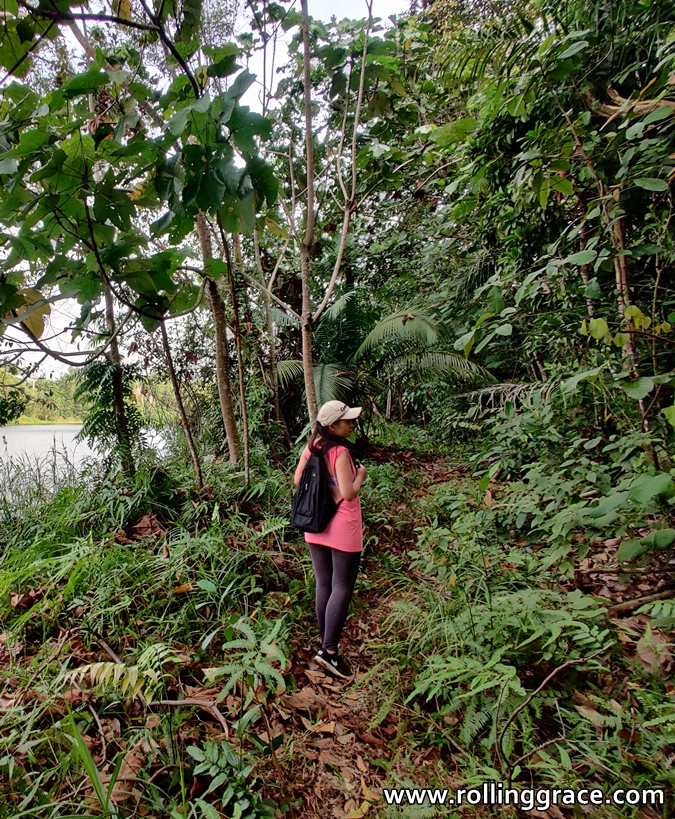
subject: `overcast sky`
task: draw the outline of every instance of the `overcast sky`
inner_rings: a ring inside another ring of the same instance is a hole
[[[339,19],[347,17],[352,18],[358,18],[365,17],[367,13],[367,8],[364,0],[309,0],[309,12],[311,16],[328,21],[334,15]],[[393,14],[401,14],[408,11],[410,4],[409,0],[374,0],[373,7],[373,16],[385,18]]]

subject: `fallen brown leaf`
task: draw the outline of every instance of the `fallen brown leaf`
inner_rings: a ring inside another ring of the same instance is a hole
[[[318,694],[311,687],[307,686],[297,692],[291,694],[282,696],[281,699],[286,706],[295,710],[307,710],[311,711],[327,707],[328,702],[325,696]]]
[[[575,709],[583,716],[585,716],[594,726],[601,726],[603,723],[603,718],[598,711],[593,708],[586,706],[574,705]]]
[[[645,633],[638,643],[636,648],[639,661],[646,670],[652,673],[657,673],[661,668],[665,671],[671,671],[673,664],[673,657],[670,651],[672,645],[662,633],[658,629],[654,629]]]
[[[373,746],[373,747],[380,748],[384,746],[384,741],[377,737],[371,732],[359,733],[359,738],[363,741]]]
[[[526,815],[534,817],[537,819],[565,819],[564,815],[556,805],[550,807],[548,811],[542,811],[536,810],[528,811]]]
[[[85,703],[95,699],[95,692],[90,690],[84,690],[78,687],[74,687],[69,690],[64,692],[61,696],[69,705],[80,703]]]
[[[303,716],[299,716],[303,724],[308,731],[316,733],[330,734],[334,734],[335,732],[336,725],[334,721],[322,721],[315,724],[311,723],[308,719]]]
[[[37,602],[44,596],[42,591],[38,589],[30,589],[28,592],[20,593],[10,591],[10,605],[15,608],[29,608]]]
[[[118,804],[123,802],[131,796],[135,796],[139,793],[134,791],[132,784],[138,780],[138,774],[145,764],[146,758],[143,748],[145,740],[141,738],[125,756],[120,767],[118,776],[113,787],[110,798],[114,802]],[[101,779],[106,789],[111,779],[111,774],[103,773]]]
[[[128,531],[135,537],[139,539],[151,536],[164,534],[165,530],[159,523],[154,515],[150,513],[145,515],[136,523],[132,526],[128,527]]]
[[[346,733],[337,737],[337,741],[342,745],[348,744],[355,739],[355,735],[352,733]]]

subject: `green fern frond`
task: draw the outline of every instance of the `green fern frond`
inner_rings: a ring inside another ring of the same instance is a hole
[[[440,373],[451,374],[463,380],[479,379],[490,379],[494,378],[487,371],[473,362],[468,360],[462,354],[446,351],[430,352],[416,353],[407,355],[398,360],[398,364],[404,371],[420,373]]]
[[[486,708],[482,697],[470,701],[465,713],[460,735],[460,739],[467,745],[471,745],[474,740],[487,724],[491,717],[493,702]]]
[[[279,360],[277,363],[277,370],[279,382],[283,389],[287,388],[296,380],[302,379],[303,375],[303,362],[300,360]]]
[[[324,313],[324,318],[333,322],[341,316],[350,300],[356,295],[356,290],[350,290],[337,299]]]
[[[341,365],[332,363],[330,364],[315,364],[314,369],[315,390],[319,405],[331,400],[340,400],[346,392],[352,389],[353,383],[353,378],[347,369]],[[299,360],[279,360],[277,366],[278,377],[281,387],[285,389],[294,382],[303,378],[303,362]]]
[[[354,355],[354,359],[357,360],[376,348],[393,343],[421,343],[425,346],[432,346],[438,340],[438,329],[435,321],[430,315],[416,308],[405,308],[387,316],[376,324],[374,328],[370,331]]]
[[[271,308],[271,313],[274,324],[281,327],[290,326],[295,327],[299,327],[300,323],[296,317],[289,314],[285,311],[277,307],[273,306]]]

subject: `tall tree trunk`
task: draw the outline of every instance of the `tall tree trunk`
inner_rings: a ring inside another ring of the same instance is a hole
[[[164,320],[160,320],[160,327],[167,368],[173,389],[178,408],[182,426],[193,463],[197,488],[200,492],[203,487],[203,482],[200,462],[194,442],[187,414],[185,410],[173,361],[168,337]]]
[[[241,446],[234,411],[230,378],[227,333],[227,319],[225,305],[215,280],[207,276],[207,295],[214,322],[216,365],[216,376],[221,412],[227,438],[230,462],[236,463],[241,458]],[[213,256],[211,240],[204,213],[199,211],[197,217],[197,229],[204,265]]]
[[[244,475],[245,483],[248,484],[250,476],[249,465],[249,441],[248,420],[242,349],[242,339],[238,296],[236,287],[232,260],[226,236],[219,222],[226,257],[228,281],[234,317],[234,330],[236,346],[240,400],[243,427],[244,457]],[[239,257],[241,258],[240,248]]]
[[[618,311],[624,318],[626,309],[631,304],[630,281],[625,252],[625,215],[609,212],[612,218],[608,220],[610,228],[613,247],[615,252],[614,263],[617,291],[617,303]],[[629,370],[634,377],[638,377],[640,373],[638,365],[635,336],[633,332],[634,326],[630,319],[625,319],[626,328],[629,332],[629,338],[623,349],[625,368]],[[643,433],[649,431],[648,408],[644,398],[640,398],[638,403],[642,414],[642,420],[641,424]],[[649,443],[648,448],[655,469],[659,469],[658,457],[653,443]]]
[[[122,361],[116,334],[116,326],[114,310],[114,300],[111,287],[106,278],[104,284],[105,316],[107,329],[111,337],[111,341],[108,350],[105,354],[113,367],[112,381],[115,423],[123,471],[128,479],[133,479],[135,475],[135,464],[133,459],[131,435],[128,426],[124,401]],[[95,162],[92,169],[93,178],[97,181],[101,175],[101,162]],[[91,113],[95,110],[93,95],[88,94],[88,106]],[[92,48],[93,54],[87,49],[88,63],[95,58],[96,52]],[[73,23],[73,27],[79,32],[77,26]],[[91,231],[91,220],[89,216],[89,225]]]
[[[133,459],[131,435],[128,426],[124,401],[123,382],[123,375],[120,351],[116,335],[113,295],[110,286],[106,283],[104,292],[105,300],[106,326],[111,337],[110,345],[106,355],[113,367],[112,381],[115,421],[123,470],[128,479],[133,479],[135,475],[135,464]]]
[[[303,48],[303,70],[307,195],[307,209],[304,241],[300,245],[302,293],[302,350],[303,370],[309,419],[313,422],[316,418],[318,410],[315,387],[312,348],[312,320],[310,254],[314,239],[315,218],[314,163],[314,148],[311,103],[311,57],[309,23],[307,0],[301,0]]]

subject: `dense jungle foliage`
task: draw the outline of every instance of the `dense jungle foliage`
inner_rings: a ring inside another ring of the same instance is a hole
[[[91,2],[3,0],[0,100],[0,419],[4,424],[49,401],[84,419],[82,434],[99,452],[97,460],[59,471],[29,460],[0,460],[0,817],[137,816],[187,818],[519,815],[513,806],[387,805],[385,788],[474,788],[491,781],[515,788],[662,789],[664,800],[590,806],[523,804],[526,816],[672,816],[675,750],[675,519],[675,9],[665,0],[430,1],[404,15],[320,21],[306,4],[250,0],[245,11],[209,0]],[[313,576],[304,541],[288,524],[293,470],[318,406],[334,398],[365,408],[355,441],[369,474],[362,493],[366,548],[343,648],[359,672],[343,687],[314,668]],[[69,366],[69,376],[31,385],[45,360]],[[247,26],[234,35],[238,12]]]

